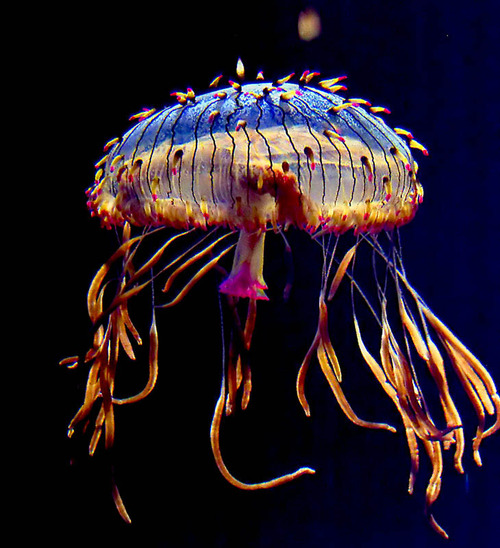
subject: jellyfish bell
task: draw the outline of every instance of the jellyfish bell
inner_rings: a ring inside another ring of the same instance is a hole
[[[269,299],[263,272],[266,235],[285,232],[291,227],[305,231],[322,246],[324,263],[318,299],[318,319],[315,335],[299,367],[296,385],[297,397],[307,417],[311,414],[305,391],[305,379],[310,365],[316,360],[343,413],[356,425],[395,432],[394,426],[359,418],[342,389],[342,356],[337,356],[329,331],[330,307],[341,284],[350,284],[353,332],[362,358],[400,414],[411,457],[409,489],[412,493],[419,465],[419,445],[423,446],[433,466],[426,492],[426,512],[434,529],[446,537],[430,510],[440,491],[443,466],[442,450],[454,447],[454,466],[461,474],[465,440],[460,414],[448,388],[448,365],[455,371],[477,414],[478,425],[472,445],[475,462],[481,464],[479,449],[482,440],[500,428],[500,402],[494,382],[484,366],[433,313],[409,282],[398,250],[397,229],[412,220],[424,195],[411,149],[428,152],[406,129],[390,129],[379,115],[388,112],[385,107],[372,106],[367,100],[342,98],[344,76],[315,82],[319,73],[305,71],[295,84],[291,75],[274,82],[265,82],[260,73],[255,83],[230,81],[227,88],[218,88],[222,77],[215,79],[212,90],[198,97],[192,89],[172,94],[178,103],[162,110],[147,109],[132,117],[135,124],[124,136],[107,142],[93,185],[87,192],[88,207],[105,228],[122,227],[121,244],[92,280],[88,295],[88,312],[94,328],[91,349],[84,355],[63,360],[66,365],[88,364],[89,374],[84,401],[68,428],[71,436],[77,426],[94,420],[89,449],[92,454],[103,436],[106,449],[113,445],[115,432],[114,407],[143,400],[154,388],[159,371],[156,310],[177,306],[201,278],[216,268],[224,276],[218,288],[230,311],[231,336],[211,429],[211,445],[218,468],[231,485],[248,490],[269,488],[315,471],[309,467],[260,483],[242,483],[231,474],[222,458],[219,436],[223,415],[248,406],[252,385],[249,355],[260,301]],[[149,379],[137,394],[118,399],[114,393],[115,379],[122,353],[135,360],[134,346],[143,342],[129,314],[128,301],[152,285],[161,287],[166,302],[154,302],[149,339]],[[356,256],[364,248],[371,250],[374,265],[374,300],[359,284],[355,268]],[[443,419],[431,415],[416,373],[428,370],[438,390]],[[367,345],[357,314],[360,303],[372,314],[378,330],[376,350]],[[139,260],[145,240],[167,228],[177,229],[151,254]],[[115,484],[112,495],[123,519],[130,520]],[[346,233],[354,233],[354,244],[341,252],[339,243]],[[224,271],[222,258],[233,253],[231,271]],[[245,75],[241,62],[236,73],[241,81]],[[493,424],[486,426],[486,415],[494,416]],[[248,302],[245,313],[237,303]],[[193,233],[203,235],[192,244]]]

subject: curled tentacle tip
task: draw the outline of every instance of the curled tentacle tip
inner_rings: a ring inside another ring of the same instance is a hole
[[[73,356],[61,360],[59,361],[59,365],[61,366],[65,366],[70,369],[74,368],[78,365],[79,361],[79,357],[77,356]]]
[[[308,467],[302,467],[296,471],[296,475],[299,476],[305,474],[314,474],[317,472],[313,469]]]
[[[449,535],[447,533],[437,522],[432,514],[430,514],[429,517],[430,524],[433,529],[441,536],[445,539],[449,539]]]

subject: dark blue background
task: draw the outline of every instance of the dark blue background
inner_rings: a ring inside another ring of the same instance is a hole
[[[89,338],[84,296],[93,274],[114,248],[113,237],[87,216],[83,191],[91,184],[103,143],[128,129],[127,117],[146,106],[162,107],[170,102],[169,93],[191,87],[201,92],[218,73],[234,79],[237,57],[243,58],[249,79],[260,69],[271,79],[311,68],[326,77],[348,74],[349,93],[391,108],[390,124],[410,129],[430,150],[428,159],[417,154],[426,197],[414,221],[401,231],[408,275],[432,308],[482,360],[500,383],[499,320],[498,197],[500,164],[498,19],[492,11],[493,2],[329,0],[309,2],[321,15],[322,35],[309,44],[297,39],[297,16],[306,3],[270,1],[249,3],[186,2],[89,7],[85,4],[70,14],[46,8],[34,20],[30,58],[25,65],[30,88],[36,90],[28,115],[37,115],[31,137],[39,140],[33,213],[44,239],[25,242],[30,250],[27,334],[19,353],[30,363],[19,371],[35,389],[28,447],[20,460],[27,485],[19,487],[23,525],[17,530],[20,542],[32,533],[53,546],[74,546],[89,540],[93,546],[209,547],[254,548],[275,547],[447,546],[428,526],[421,510],[429,468],[423,463],[413,498],[405,492],[409,465],[404,435],[362,430],[350,424],[339,409],[317,367],[313,366],[307,388],[313,416],[306,420],[295,398],[295,374],[314,333],[320,251],[305,238],[296,238],[297,292],[291,305],[295,320],[281,303],[262,307],[254,367],[254,393],[248,411],[223,424],[224,454],[232,471],[246,481],[259,481],[309,464],[318,473],[269,492],[244,493],[224,483],[212,461],[208,433],[221,379],[220,329],[214,278],[206,279],[179,308],[159,314],[160,374],[157,389],[146,401],[118,411],[114,469],[134,524],[124,525],[113,508],[103,452],[89,460],[82,442],[69,443],[64,429],[83,398],[85,372],[69,372],[56,366],[59,359],[82,350]],[[483,470],[473,464],[468,443],[465,479],[454,472],[447,453],[442,495],[435,507],[435,515],[451,536],[449,547],[491,546],[500,533],[499,476],[500,440],[498,435],[482,444]],[[344,347],[346,388],[361,415],[401,426],[394,410],[355,353]],[[269,280],[279,293],[279,242],[270,242],[266,254]],[[463,397],[462,415],[473,418],[473,409]],[[339,308],[336,325],[350,320]]]

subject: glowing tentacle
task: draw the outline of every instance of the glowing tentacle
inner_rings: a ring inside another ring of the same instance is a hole
[[[95,324],[99,315],[98,311],[99,309],[97,301],[103,281],[114,263],[128,252],[133,245],[141,241],[144,237],[144,234],[136,237],[126,240],[101,267],[95,276],[91,284],[88,292],[87,301],[88,310],[91,321]]]
[[[326,361],[326,353],[320,350],[322,345],[319,345],[317,355],[321,368],[339,405],[346,416],[356,425],[368,428],[377,429],[384,429],[392,432],[396,432],[396,429],[388,424],[371,422],[360,419],[355,413],[349,404],[332,369]]]
[[[225,407],[225,411],[227,416],[231,415],[233,412],[236,399],[236,394],[241,381],[241,372],[237,373],[237,365],[239,358],[238,354],[236,350],[234,341],[235,333],[232,332],[229,344],[227,364],[227,376],[228,392]]]
[[[447,432],[443,432],[436,427],[425,409],[422,405],[420,396],[417,391],[415,378],[414,380],[408,361],[400,347],[393,333],[388,321],[386,312],[384,307],[382,318],[383,323],[386,327],[389,339],[388,349],[390,362],[400,403],[411,421],[416,434],[422,439],[442,439]]]
[[[365,421],[357,416],[348,402],[340,386],[341,376],[340,366],[328,333],[328,312],[324,296],[325,292],[323,288],[320,294],[319,303],[319,316],[317,332],[311,345],[303,361],[297,377],[296,388],[298,398],[306,415],[310,417],[310,409],[304,391],[305,376],[311,360],[315,352],[324,375],[344,414],[355,424],[359,426],[376,429],[383,429],[395,432],[395,428],[388,424]],[[352,246],[340,262],[332,281],[328,295],[328,300],[333,298],[355,254],[356,246]]]
[[[326,338],[329,343],[328,348],[331,348],[332,361],[336,367],[335,373],[339,382],[341,379],[341,371],[334,351],[329,338],[328,331],[327,319],[322,317],[327,313],[326,306],[322,307],[320,302],[320,318],[318,328],[312,343],[304,358],[298,373],[296,383],[296,390],[297,396],[306,416],[310,417],[310,408],[305,395],[305,380],[311,360],[322,342],[322,338]],[[328,301],[333,298],[348,267],[355,253],[356,246],[353,246],[346,254],[339,265],[330,286],[327,299]],[[319,236],[317,233],[314,238]]]
[[[175,234],[169,238],[167,240],[143,265],[132,273],[126,285],[129,286],[133,284],[144,274],[150,272],[152,268],[156,265],[163,255],[165,251],[172,243],[186,235],[191,233],[194,229],[192,229]],[[131,262],[133,258],[135,250],[131,253],[130,253],[124,268],[130,268]],[[175,259],[178,260],[183,256],[181,255]],[[171,262],[166,268],[167,268],[173,264]]]
[[[158,335],[154,310],[153,311],[153,317],[150,329],[149,338],[149,373],[148,380],[144,388],[136,395],[125,398],[113,398],[113,403],[120,405],[125,404],[134,403],[143,399],[150,394],[154,387],[155,386],[158,374]]]
[[[462,461],[465,445],[465,441],[461,418],[450,394],[445,372],[443,359],[435,343],[433,342],[428,333],[426,333],[426,340],[429,351],[429,360],[427,364],[430,371],[438,388],[441,403],[448,427],[456,426],[452,433],[454,439],[448,440],[443,440],[445,449],[449,448],[450,444],[454,441],[456,445],[454,456],[454,463],[455,469],[463,475],[464,471]]]
[[[207,246],[205,247],[199,252],[187,260],[172,273],[167,280],[163,289],[165,293],[169,290],[177,276],[181,273],[192,264],[199,260],[208,254],[210,254],[214,247],[224,239],[232,233],[228,233],[223,235]]]
[[[431,507],[438,497],[441,489],[442,480],[443,464],[441,445],[439,441],[424,441],[424,446],[431,462],[433,467],[432,473],[426,489],[426,514],[433,529],[439,534],[447,540],[449,537],[445,530],[439,525],[430,511]]]
[[[305,380],[310,363],[316,352],[316,350],[319,344],[319,340],[320,334],[317,330],[315,337],[304,358],[298,373],[296,383],[296,388],[297,396],[306,416],[310,417],[310,408],[305,395]]]
[[[157,308],[168,308],[173,306],[179,303],[189,292],[196,283],[208,272],[215,267],[222,257],[234,248],[236,244],[231,244],[208,262],[208,263],[198,270],[196,274],[189,280],[175,298],[168,302],[162,305],[158,305]]]
[[[223,460],[221,452],[219,439],[220,435],[220,427],[226,398],[225,379],[223,378],[220,394],[215,409],[210,432],[211,445],[216,464],[223,477],[232,485],[243,490],[253,490],[266,489],[278,486],[293,480],[305,474],[314,474],[315,470],[307,467],[303,467],[290,474],[287,474],[268,481],[256,483],[245,483],[238,480],[230,473]]]
[[[486,369],[481,363],[449,329],[446,325],[433,314],[407,280],[401,271],[397,270],[398,275],[421,308],[423,314],[440,339],[463,386],[475,408],[479,423],[476,435],[473,444],[474,457],[477,464],[482,465],[479,453],[479,446],[482,439],[492,434],[500,428],[500,399],[494,381]],[[491,415],[496,415],[494,424],[484,432],[484,411]]]
[[[114,479],[113,478],[112,485],[112,494],[113,500],[118,511],[120,515],[124,521],[130,524],[131,523],[131,519],[125,507],[124,503]]]
[[[364,359],[382,387],[391,399],[401,415],[405,429],[410,454],[411,466],[408,487],[409,494],[413,492],[415,481],[419,466],[419,453],[417,439],[409,417],[400,405],[397,391],[384,369],[370,353],[366,347],[362,338],[360,328],[354,308],[353,309],[353,316],[356,335],[359,348]]]
[[[256,322],[257,300],[255,299],[249,299],[249,303],[244,332],[243,332],[245,349],[247,353],[250,349],[252,337]],[[252,387],[251,370],[248,360],[244,360],[242,370],[243,392],[241,400],[241,406],[244,411],[247,407],[249,402]],[[241,353],[238,361],[241,367],[242,358]]]
[[[328,294],[327,301],[332,300],[343,278],[346,273],[348,267],[354,257],[357,248],[357,244],[349,249],[341,261],[333,278],[330,287]]]
[[[230,415],[233,410],[237,392],[243,381],[243,393],[241,399],[241,408],[245,411],[249,402],[252,387],[251,374],[251,370],[247,354],[250,349],[253,332],[255,327],[257,307],[257,299],[249,299],[247,315],[244,328],[243,330],[236,306],[237,299],[228,295],[228,303],[231,310],[233,321],[233,330],[230,341],[227,372],[228,380],[228,393],[226,403],[226,415]]]

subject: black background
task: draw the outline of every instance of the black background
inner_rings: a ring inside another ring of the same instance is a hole
[[[90,337],[84,295],[95,271],[113,250],[114,238],[87,215],[84,191],[90,184],[104,143],[127,129],[129,116],[144,107],[169,105],[171,92],[191,87],[201,93],[218,73],[234,79],[237,57],[244,59],[248,80],[261,69],[271,79],[311,68],[326,77],[348,74],[349,96],[361,96],[391,108],[390,124],[408,128],[431,150],[428,159],[416,154],[426,195],[415,220],[401,231],[407,273],[431,307],[481,359],[500,383],[498,219],[499,204],[498,21],[489,2],[329,0],[305,3],[270,1],[259,3],[192,2],[83,5],[55,9],[46,4],[29,13],[30,24],[22,26],[27,53],[18,56],[19,81],[31,99],[21,108],[21,96],[14,100],[25,116],[19,124],[26,153],[19,164],[21,194],[10,200],[16,215],[15,245],[26,262],[16,269],[21,300],[11,323],[21,338],[16,347],[13,415],[23,408],[30,413],[18,428],[24,441],[9,444],[16,463],[16,546],[34,537],[55,546],[92,546],[221,547],[447,546],[427,525],[422,509],[429,468],[424,456],[415,496],[406,494],[409,459],[397,415],[358,356],[342,341],[346,393],[361,416],[395,423],[400,434],[364,430],[350,424],[339,409],[315,363],[307,387],[313,417],[306,420],[295,398],[295,374],[314,333],[320,262],[319,248],[300,235],[295,239],[296,289],[288,309],[279,299],[281,244],[270,241],[266,253],[266,271],[273,303],[261,307],[254,360],[254,391],[249,410],[223,423],[223,450],[230,469],[244,481],[259,481],[309,464],[318,473],[272,491],[245,493],[225,484],[212,460],[208,432],[220,384],[221,340],[215,278],[205,279],[179,308],[159,313],[160,375],[156,391],[145,401],[117,411],[117,439],[113,457],[116,477],[134,523],[126,526],[117,515],[110,495],[108,470],[102,450],[92,459],[86,456],[84,442],[66,439],[66,426],[82,401],[86,371],[68,371],[56,365],[61,358],[83,350]],[[449,546],[491,545],[500,533],[499,476],[500,441],[498,435],[482,444],[483,469],[476,468],[467,445],[465,478],[455,473],[447,453],[442,495],[435,506],[435,515],[451,536]],[[297,14],[308,4],[321,14],[322,35],[310,43],[297,39]],[[338,306],[335,324],[342,334],[350,316]],[[462,398],[462,414],[473,419],[473,408]],[[145,307],[143,332],[150,318]]]

